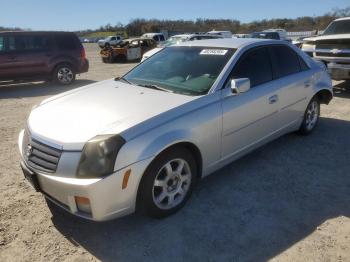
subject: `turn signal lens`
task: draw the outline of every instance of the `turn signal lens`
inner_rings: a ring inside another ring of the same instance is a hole
[[[75,200],[77,207],[77,209],[81,212],[82,212],[86,213],[91,214],[91,210],[90,201],[89,199],[85,197],[75,196]]]
[[[129,178],[131,173],[131,169],[128,169],[124,174],[122,185],[122,189],[125,189],[127,187]]]

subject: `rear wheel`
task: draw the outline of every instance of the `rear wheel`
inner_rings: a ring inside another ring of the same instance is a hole
[[[140,188],[138,198],[138,207],[153,217],[166,217],[176,212],[184,206],[191,194],[197,177],[197,166],[194,158],[188,150],[183,148],[174,148],[173,150],[165,152],[155,159],[147,169],[140,184]]]
[[[72,66],[68,64],[61,64],[57,66],[56,67],[53,73],[53,80],[63,85],[68,85],[74,82],[75,80],[76,75]]]
[[[304,118],[299,130],[299,134],[303,135],[307,135],[311,133],[314,130],[318,123],[320,114],[320,103],[316,96],[310,102],[308,105],[306,110],[304,114]]]

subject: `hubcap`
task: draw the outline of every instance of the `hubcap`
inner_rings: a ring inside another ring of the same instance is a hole
[[[306,112],[306,122],[305,120],[307,130],[312,130],[316,124],[318,119],[319,113],[318,104],[316,101],[312,101],[309,105]]]
[[[62,83],[70,83],[73,79],[74,75],[71,69],[66,67],[63,67],[58,70],[58,74],[57,76],[58,80]]]
[[[187,194],[190,187],[192,177],[191,172],[189,165],[185,160],[181,159],[175,159],[166,163],[160,170],[155,178],[152,193],[154,202],[158,208],[163,209],[169,209],[174,207],[180,204],[184,199]]]

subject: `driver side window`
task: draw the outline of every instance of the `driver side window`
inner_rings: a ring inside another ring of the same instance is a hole
[[[265,83],[273,79],[270,59],[268,51],[266,47],[260,47],[252,50],[248,50],[245,54],[242,55],[237,64],[234,68],[231,74],[231,79],[245,78],[249,78],[252,87]]]

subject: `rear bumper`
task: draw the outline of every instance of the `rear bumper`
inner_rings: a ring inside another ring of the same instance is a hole
[[[88,72],[89,68],[89,61],[90,60],[86,59],[82,61],[80,65],[77,69],[77,73],[83,73]]]

